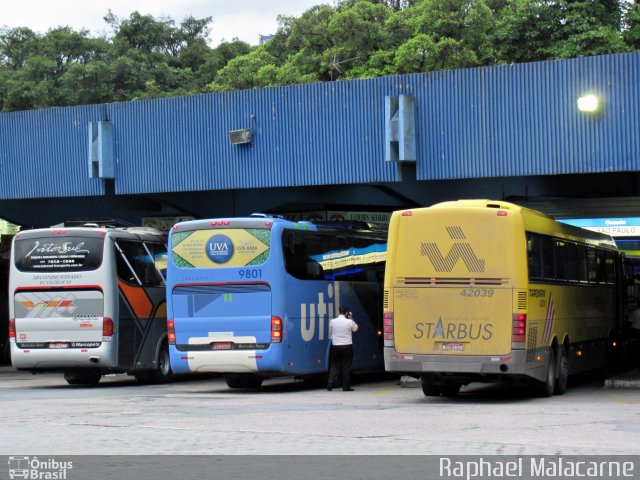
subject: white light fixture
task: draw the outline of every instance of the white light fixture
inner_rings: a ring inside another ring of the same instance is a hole
[[[600,102],[599,98],[595,95],[589,94],[590,95],[580,96],[577,100],[578,109],[582,112],[595,112],[599,110],[600,106]]]

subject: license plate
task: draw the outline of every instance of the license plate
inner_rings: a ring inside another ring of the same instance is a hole
[[[441,346],[442,351],[464,351],[464,343],[456,342],[443,342],[442,341]]]
[[[211,344],[212,351],[213,350],[230,350],[232,347],[232,342],[216,342]]]
[[[64,349],[68,348],[68,344],[67,343],[59,342],[49,343],[49,348],[54,349]]]

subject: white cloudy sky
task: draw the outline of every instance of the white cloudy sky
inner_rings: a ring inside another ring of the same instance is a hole
[[[223,39],[230,40],[235,37],[254,45],[258,43],[259,36],[274,33],[277,27],[277,18],[279,14],[298,17],[311,6],[322,4],[333,5],[333,0],[104,0],[1,0],[0,27],[28,27],[37,32],[44,33],[50,29],[59,26],[69,26],[77,30],[85,27],[95,35],[112,33],[109,27],[103,20],[109,9],[119,18],[127,18],[134,11],[158,17],[170,17],[178,26],[185,17],[192,16],[199,18],[212,17],[210,40],[213,47]]]

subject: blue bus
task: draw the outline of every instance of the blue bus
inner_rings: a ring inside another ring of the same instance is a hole
[[[354,335],[354,371],[383,371],[382,338],[382,290],[386,252],[386,232],[362,228],[353,224],[323,225],[306,222],[295,222],[263,215],[247,217],[188,221],[176,224],[170,232],[167,278],[168,330],[171,367],[174,373],[209,372],[224,374],[230,388],[258,388],[266,378],[281,376],[309,378],[329,372],[329,354],[328,323],[337,314],[339,305],[348,306],[360,328]]]

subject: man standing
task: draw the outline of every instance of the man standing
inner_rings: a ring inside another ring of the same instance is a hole
[[[327,390],[331,391],[333,388],[338,386],[338,382],[341,376],[343,391],[353,391],[350,385],[350,373],[353,356],[352,333],[358,330],[358,326],[352,318],[352,315],[345,306],[339,306],[339,316],[331,320],[329,324],[329,337],[331,340],[331,353],[330,358],[331,364]]]

